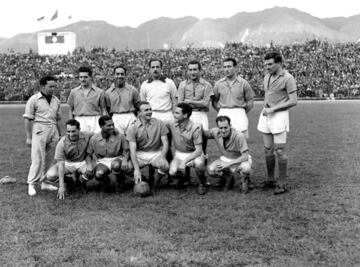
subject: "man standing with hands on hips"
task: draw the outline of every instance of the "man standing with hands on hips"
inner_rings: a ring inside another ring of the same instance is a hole
[[[297,89],[294,77],[282,67],[282,57],[279,52],[270,52],[264,56],[265,63],[265,67],[268,73],[264,76],[264,90],[265,92],[264,107],[260,115],[257,128],[263,135],[264,147],[267,172],[267,179],[264,183],[264,187],[271,188],[275,188],[274,194],[281,194],[287,192],[286,179],[288,159],[286,151],[287,135],[289,131],[289,109],[297,104]],[[276,161],[276,155],[278,161],[279,177],[276,183],[274,177]]]

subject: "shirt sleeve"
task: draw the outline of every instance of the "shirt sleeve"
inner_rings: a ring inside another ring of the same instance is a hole
[[[244,83],[244,99],[246,102],[253,99],[254,95],[254,93],[249,83],[245,80]]]
[[[126,140],[128,140],[130,142],[135,142],[136,144],[135,128],[134,126],[129,126],[126,132]]]
[[[105,94],[106,93],[102,91],[100,95],[99,102],[100,107],[102,110],[106,110]]]
[[[196,126],[196,128],[193,133],[193,139],[194,145],[199,145],[203,143],[202,136],[202,130],[201,126]]]
[[[139,92],[138,91],[135,87],[131,87],[133,88],[133,102],[135,109],[136,109],[140,108],[138,106],[141,101]]]
[[[25,114],[23,114],[23,117],[28,119],[30,120],[34,120],[35,116],[35,112],[36,108],[35,109],[36,103],[36,99],[32,97],[27,101],[25,109]]]
[[[209,104],[210,102],[211,95],[212,97],[214,94],[212,86],[210,83],[207,83],[205,88],[204,95],[204,100],[206,104]]]
[[[58,143],[55,150],[54,159],[57,161],[65,161],[66,157],[65,159],[64,146],[64,141],[65,137],[62,137]]]
[[[70,107],[70,110],[73,111],[74,109],[74,94],[72,89],[71,91],[68,98],[67,103]]]
[[[220,97],[219,92],[219,86],[218,82],[216,82],[213,88],[213,96],[215,101],[218,101]]]
[[[297,91],[296,82],[293,76],[290,76],[288,80],[287,78],[286,85],[285,83],[287,93],[289,94],[294,92]]]
[[[184,97],[185,99],[184,94],[184,82],[181,82],[178,88],[177,94],[177,98],[179,103],[184,101]]]
[[[147,101],[146,94],[146,90],[145,85],[146,81],[144,82],[143,82],[140,88],[140,97],[141,101]]]
[[[245,136],[241,133],[240,132],[236,139],[237,146],[238,146],[241,153],[243,153],[249,150]]]
[[[168,79],[168,83],[170,88],[169,87],[170,91],[170,95],[172,102],[172,108],[176,108],[175,107],[177,103],[177,89],[175,84],[172,80]]]

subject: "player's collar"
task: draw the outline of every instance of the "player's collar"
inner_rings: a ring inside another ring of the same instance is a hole
[[[164,83],[165,83],[166,79],[166,77],[162,74],[159,79],[156,79],[156,80],[151,77],[149,77],[149,80],[148,78],[147,83],[150,83],[154,81],[158,80]]]

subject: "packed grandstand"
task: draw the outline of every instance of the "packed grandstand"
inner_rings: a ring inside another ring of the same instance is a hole
[[[147,78],[148,70],[148,59],[152,57],[160,57],[164,63],[164,74],[174,80],[177,86],[186,76],[186,63],[192,59],[198,59],[203,67],[203,77],[213,84],[217,80],[223,76],[222,69],[222,59],[229,56],[234,57],[238,60],[239,74],[249,81],[257,97],[262,97],[262,84],[264,72],[263,56],[271,49],[280,51],[285,59],[285,68],[296,77],[299,97],[327,97],[331,95],[338,97],[352,97],[360,95],[360,44],[356,43],[335,44],[324,41],[312,40],[305,43],[281,46],[263,47],[258,47],[237,43],[227,43],[224,49],[216,48],[198,48],[188,47],[184,49],[148,50],[130,50],[118,51],[114,49],[100,48],[93,48],[90,52],[78,47],[73,54],[64,56],[43,56],[30,52],[25,54],[9,53],[0,55],[1,60],[0,71],[0,100],[27,100],[38,88],[38,78],[45,74],[55,74],[59,79],[59,96],[65,101],[71,89],[79,84],[75,73],[80,65],[90,65],[94,70],[94,80],[98,87],[106,90],[113,81],[112,69],[114,65],[123,64],[128,68],[127,81],[139,89],[141,83]]]

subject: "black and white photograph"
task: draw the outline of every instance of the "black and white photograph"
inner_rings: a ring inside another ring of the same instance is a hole
[[[214,1],[168,0],[97,1],[92,0],[3,0],[0,11],[0,190],[0,266],[353,266],[360,266],[360,6],[356,1],[260,0],[247,1],[233,0]]]

